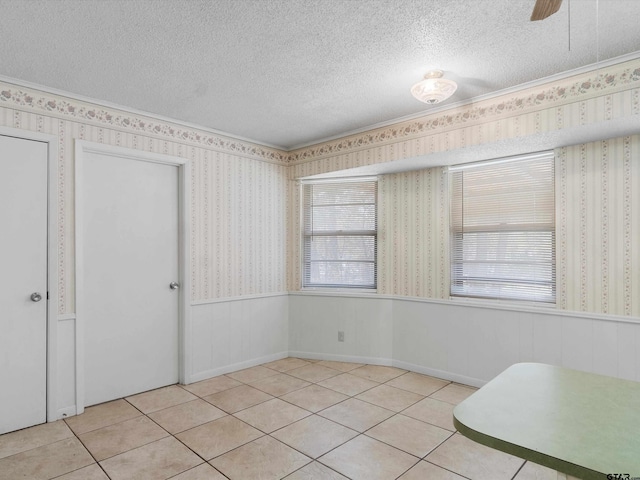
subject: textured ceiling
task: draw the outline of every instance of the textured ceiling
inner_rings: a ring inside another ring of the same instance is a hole
[[[460,85],[449,104],[640,50],[640,0],[565,0],[558,13],[541,22],[529,22],[534,0],[19,0],[0,0],[0,75],[184,121],[264,143],[288,149],[402,117],[428,112],[432,108],[413,99],[408,90],[430,68],[440,68]]]

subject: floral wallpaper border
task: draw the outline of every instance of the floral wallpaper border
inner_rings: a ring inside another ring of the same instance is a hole
[[[640,88],[640,60],[635,60],[622,64],[614,65],[611,72],[594,71],[579,77],[571,77],[572,82],[559,85],[557,81],[547,88],[542,90],[531,89],[519,92],[521,96],[501,100],[491,99],[473,106],[462,107],[450,114],[426,116],[420,119],[406,122],[321,144],[291,152],[288,161],[292,163],[301,163],[318,159],[327,156],[346,153],[350,151],[369,147],[392,141],[398,141],[445,129],[455,128],[476,122],[485,122],[492,117],[542,108],[547,108],[552,105],[570,101],[582,100],[591,95],[601,95],[603,91],[618,89],[628,89],[630,84],[637,82]]]
[[[64,118],[122,129],[140,134],[145,134],[212,149],[216,149],[223,152],[281,164],[287,164],[290,156],[286,152],[231,138],[227,138],[202,131],[180,126],[176,124],[155,120],[150,117],[139,116],[116,110],[40,92],[2,82],[0,82],[0,105],[4,103],[11,108],[20,108],[44,112]]]
[[[640,60],[633,60],[608,67],[607,71],[597,70],[565,79],[564,83],[552,82],[546,89],[538,87],[521,91],[509,98],[505,96],[458,108],[447,114],[426,115],[421,118],[319,144],[289,152],[182,126],[172,123],[80,101],[0,81],[0,105],[4,103],[11,107],[43,112],[61,117],[163,138],[242,156],[285,165],[301,163],[386,143],[403,140],[437,131],[456,128],[478,122],[485,122],[492,117],[504,116],[584,99],[592,95],[601,95],[603,91],[613,91],[627,88],[635,82],[640,88]]]

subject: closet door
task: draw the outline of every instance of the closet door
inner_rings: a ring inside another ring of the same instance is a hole
[[[0,136],[0,250],[0,434],[46,422],[47,273],[47,143],[6,136]]]

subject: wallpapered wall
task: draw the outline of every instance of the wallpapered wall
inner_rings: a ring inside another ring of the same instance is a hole
[[[193,162],[191,185],[192,299],[195,303],[215,299],[300,289],[300,202],[297,178],[516,138],[640,114],[640,61],[635,60],[541,86],[290,152],[283,152],[174,123],[0,82],[0,125],[59,136],[58,214],[59,314],[74,313],[74,177],[73,141],[79,139],[189,158]],[[640,316],[640,283],[636,278],[640,267],[640,176],[638,136],[558,149],[558,308]],[[443,168],[383,176],[380,185],[379,293],[439,298],[448,297],[447,183]]]
[[[557,149],[555,170],[556,184],[556,209],[557,307],[566,310],[640,316],[640,191],[640,134],[626,137]],[[379,293],[446,299],[449,295],[448,181],[444,168],[433,168],[419,171],[382,176],[380,180],[379,230]]]
[[[291,197],[296,199],[289,217],[290,242],[289,289],[299,289],[300,281],[298,232],[300,228],[296,178],[483,144],[640,114],[640,61],[632,61],[567,79],[561,82],[498,98],[299,151],[293,152],[289,186]],[[640,316],[640,282],[637,278],[640,267],[640,136],[634,136],[556,149],[558,309]],[[432,168],[418,171],[380,176],[379,210],[378,293],[446,299],[449,294],[448,183],[444,168]]]
[[[195,162],[194,173],[195,179],[191,221],[195,223],[192,236],[192,249],[195,253],[192,263],[194,300],[205,300],[286,291],[286,237],[285,218],[287,207],[286,187],[287,183],[287,167],[216,152],[205,152],[204,157]]]
[[[282,292],[286,290],[286,238],[285,234],[287,169],[285,153],[275,150],[230,139],[194,129],[25,88],[0,83],[0,125],[55,135],[59,138],[58,179],[58,220],[59,314],[74,314],[74,140],[78,139],[192,159],[191,200],[192,300],[197,301],[261,293]]]
[[[558,286],[557,303],[559,308],[569,310],[640,316],[640,134],[626,137],[564,148],[557,151],[556,170],[557,277]]]
[[[379,200],[378,221],[379,225],[378,262],[378,292],[386,294],[433,298],[449,298],[449,213],[448,180],[445,168],[431,168],[424,170],[381,176],[379,182]]]

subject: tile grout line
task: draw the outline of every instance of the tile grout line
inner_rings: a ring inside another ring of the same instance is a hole
[[[311,460],[311,461],[302,466],[299,470],[303,468],[312,463],[317,462],[333,471],[335,471],[341,475],[345,476],[347,478],[344,474],[333,469],[319,460],[319,458],[338,448],[348,442],[354,439],[364,435],[364,432],[360,432],[340,423],[317,414],[321,413],[320,412],[353,398],[357,395],[359,395],[380,385],[382,385],[382,383],[375,382],[379,384],[370,388],[358,393],[354,395],[346,395],[348,397],[336,403],[318,411],[319,412],[313,412],[304,408],[286,401],[287,400],[281,400],[283,401],[297,407],[303,409],[311,414],[303,418],[281,427],[271,432],[264,434],[274,440],[298,452]],[[276,432],[284,429],[291,425],[302,421],[311,417],[316,416],[335,423],[339,425],[352,431],[356,432],[356,435],[353,437],[344,441],[344,442],[340,444],[335,446],[326,452],[316,458],[308,455],[296,448],[280,440],[272,435],[272,434]],[[318,384],[318,382],[326,380],[324,379],[317,382],[310,382],[310,385],[308,385],[299,389],[294,390],[290,392],[286,392],[279,397],[275,396],[274,398],[281,399],[281,397],[290,393],[301,390],[308,387],[312,385],[317,385],[323,388],[328,388]],[[392,418],[395,414],[383,420],[379,423],[385,422],[388,418]],[[249,384],[246,385],[259,390],[259,388]],[[336,390],[328,389],[338,393],[345,395],[345,394]],[[334,377],[342,374],[348,372],[342,372],[334,375]],[[294,377],[293,375],[289,375],[290,377],[298,379],[298,377]],[[287,476],[288,477],[295,472],[290,472]],[[384,408],[377,405],[371,404],[380,408]],[[225,452],[225,453],[220,455],[220,456],[224,455],[229,452]],[[418,459],[418,463],[420,460],[420,458],[413,456]],[[298,368],[304,368],[303,366]],[[251,443],[250,441],[246,444]],[[264,378],[269,378],[268,376]],[[328,378],[333,378],[332,376]],[[364,380],[369,380],[368,378]],[[267,391],[263,393],[268,393]],[[251,406],[247,408],[252,408]],[[240,448],[239,446],[235,448]],[[229,451],[236,450],[233,449]],[[373,428],[375,426],[369,428]],[[413,468],[414,464],[411,468]],[[389,446],[395,448],[395,447]],[[268,368],[270,367],[265,367]],[[328,368],[330,367],[325,367]],[[356,367],[359,368],[361,367]],[[279,372],[282,373],[284,372]],[[358,377],[361,378],[363,377]],[[307,381],[309,380],[304,380]],[[266,402],[261,402],[264,403]],[[234,412],[237,413],[239,412]],[[409,452],[404,452],[407,453]]]
[[[284,429],[294,424],[302,421],[309,418],[314,415],[329,421],[333,422],[357,433],[357,435],[351,438],[346,440],[342,443],[335,446],[326,452],[316,458],[312,457],[312,461],[316,461],[321,463],[329,468],[331,468],[318,459],[343,445],[348,442],[360,436],[365,436],[371,439],[382,443],[392,448],[402,452],[413,457],[417,459],[417,462],[399,476],[403,475],[421,461],[425,459],[428,455],[445,442],[455,433],[437,426],[422,421],[411,417],[403,416],[415,421],[441,429],[448,432],[450,434],[445,439],[440,442],[433,448],[423,456],[417,456],[398,447],[390,444],[382,440],[367,435],[367,431],[368,432],[377,426],[389,420],[398,415],[401,415],[403,411],[407,409],[426,398],[429,396],[424,396],[419,394],[422,398],[411,404],[401,410],[397,412],[386,408],[376,404],[358,398],[356,397],[360,395],[381,385],[386,385],[387,382],[389,382],[406,374],[410,372],[406,372],[399,375],[368,389],[354,395],[348,397],[348,398],[336,403],[317,412],[311,412],[311,415],[305,417],[290,424],[284,426],[267,434],[268,435],[304,455],[310,457],[306,453],[301,451],[295,447],[284,442],[275,437],[271,435],[276,432]],[[350,399],[356,399],[377,407],[381,408],[394,413],[390,416],[373,425],[367,429],[362,432],[356,430],[346,425],[344,425],[334,420],[330,419],[318,414],[323,411],[333,407]],[[452,383],[450,382],[431,393],[436,393],[436,392]],[[394,388],[411,393],[416,393],[406,390],[404,390],[398,387],[393,387],[389,385],[389,387]],[[367,378],[365,379],[376,382],[378,381]],[[313,385],[319,385],[316,381]],[[285,393],[283,396],[287,394]]]
[[[198,425],[189,429],[187,429],[172,435],[175,439],[183,445],[197,456],[202,459],[204,464],[207,464],[213,468],[217,472],[218,472],[226,478],[229,478],[216,468],[210,463],[214,459],[226,454],[239,448],[261,438],[268,435],[239,418],[232,414],[221,409],[219,409],[225,413],[225,416],[213,420],[209,422],[205,422],[204,424]],[[252,428],[256,429],[258,431],[263,434],[259,437],[237,446],[219,455],[215,456],[208,460],[199,454],[176,436],[177,434],[186,432],[194,429],[206,424],[214,422],[223,418],[227,417],[230,416]],[[222,390],[218,393],[235,388],[242,386],[251,386],[234,378],[230,377],[226,377],[232,379],[241,383],[242,384],[235,387],[231,387],[230,389]],[[188,392],[191,393],[200,399],[208,403],[204,398],[192,392]],[[217,408],[214,404],[209,404]],[[183,389],[187,392],[189,390]],[[211,378],[216,378],[215,376]],[[167,408],[172,408],[171,406]],[[251,408],[250,406],[246,408]],[[210,395],[205,395],[208,396]],[[188,402],[183,402],[186,403]],[[265,402],[260,402],[263,403]],[[245,410],[247,409],[242,409]],[[183,473],[185,472],[180,472]]]
[[[511,479],[511,480],[515,480],[518,475],[520,472],[524,467],[527,462],[527,461],[523,459],[523,463],[522,464],[518,469],[514,475]]]
[[[447,471],[462,478],[469,480],[474,480],[459,473],[453,471],[447,468],[434,463],[426,459],[422,460],[430,464]]]
[[[125,397],[122,398],[127,404],[135,409],[139,415],[115,423],[90,430],[81,434],[76,433],[68,424],[66,419],[62,419],[66,427],[70,430],[72,437],[66,437],[71,438],[75,437],[90,456],[94,462],[90,465],[96,464],[109,479],[110,477],[107,472],[82,440],[80,436],[113,426],[118,425],[137,418],[141,416],[145,417],[162,430],[166,435],[157,440],[151,441],[104,459],[105,460],[130,452],[167,438],[172,437],[194,454],[198,458],[202,460],[202,463],[178,473],[169,478],[173,478],[202,465],[207,464],[226,478],[228,477],[211,465],[210,461],[227,454],[251,443],[261,438],[268,437],[310,459],[310,461],[296,470],[287,474],[287,477],[311,464],[315,462],[346,477],[346,475],[321,462],[320,458],[341,447],[347,443],[360,437],[365,437],[378,442],[413,457],[418,460],[412,466],[400,474],[398,478],[413,468],[422,461],[435,465],[428,461],[427,457],[457,433],[425,421],[404,414],[403,412],[419,403],[427,398],[451,405],[456,405],[449,402],[431,397],[448,386],[453,385],[464,387],[467,386],[442,379],[425,375],[424,376],[447,382],[426,396],[416,392],[392,385],[388,385],[389,382],[396,380],[410,373],[423,376],[424,375],[418,373],[404,370],[400,374],[381,382],[365,376],[356,375],[350,372],[371,365],[363,364],[347,371],[340,370],[324,365],[318,365],[320,362],[308,362],[308,364],[282,371],[263,365],[255,366],[267,369],[275,373],[252,381],[255,383],[275,376],[279,374],[284,375],[291,379],[307,382],[309,384],[278,395],[274,395],[247,382],[236,379],[226,374],[220,375],[235,381],[240,384],[233,387],[227,388],[202,396],[191,391],[179,384],[174,384],[183,391],[191,395],[195,398],[159,409],[147,414],[143,412]],[[241,422],[247,426],[258,431],[261,435],[257,439],[253,439],[231,449],[207,460],[190,447],[180,440],[177,435],[226,417],[231,417]],[[277,438],[273,434],[314,416],[326,420],[356,433],[356,435],[335,446],[318,456],[317,458],[307,454]],[[385,441],[372,437],[367,433],[381,424],[399,415],[425,425],[441,429],[450,433],[447,437],[432,448],[423,456],[417,456]],[[223,416],[215,419],[179,432],[171,433],[149,415],[193,402],[197,400],[202,400],[225,414]],[[277,399],[288,404],[301,409],[308,413],[305,417],[301,418],[267,433],[236,416],[239,413],[251,408],[258,406],[275,399]],[[330,418],[324,417],[321,412],[343,403],[350,399],[354,399],[375,407],[381,408],[386,411],[391,413],[391,415],[370,426],[361,432]],[[227,411],[204,399],[206,397],[234,389],[244,385],[270,396],[270,398],[232,413]],[[297,392],[313,386],[317,386],[347,397],[315,412],[282,398],[289,394]],[[368,400],[357,397],[366,393],[382,385],[397,389],[400,391],[410,393],[421,396],[421,398],[397,411],[385,407]],[[377,384],[351,395],[320,384],[319,383],[346,374],[348,374],[363,380],[369,381]],[[295,370],[314,366],[315,364],[323,368],[335,371],[334,375],[314,381],[309,380],[302,377],[297,377],[289,373]],[[523,462],[511,480],[515,479],[527,462]],[[64,474],[65,475],[90,466],[88,465]],[[148,390],[149,393],[169,386],[156,389]],[[243,369],[236,372],[230,372],[230,374],[236,373],[247,369]],[[439,468],[451,471],[443,467],[436,465]],[[458,473],[452,472],[464,478],[467,478]],[[140,394],[148,393],[143,391]],[[117,399],[111,401],[117,401]]]
[[[359,437],[364,436],[373,440],[378,441],[388,446],[413,457],[417,459],[417,460],[407,471],[412,468],[452,436],[456,432],[450,432],[450,435],[432,449],[425,455],[421,457],[415,455],[381,440],[369,436],[366,433],[382,423],[400,414],[404,411],[412,406],[444,388],[452,383],[450,382],[444,385],[430,394],[429,396],[422,396],[422,398],[402,409],[401,411],[397,412],[356,397],[382,385],[387,385],[385,384],[410,372],[406,371],[405,372],[384,382],[379,382],[376,380],[355,375],[359,378],[377,383],[378,384],[353,395],[347,395],[347,398],[316,412],[313,412],[302,408],[311,414],[303,418],[281,427],[271,432],[260,431],[265,434],[261,438],[267,436],[311,459],[312,461],[299,468],[301,469],[313,462],[318,462],[328,468],[331,468],[320,461],[319,458],[338,448],[346,443]],[[342,443],[325,452],[317,458],[310,456],[296,448],[284,442],[273,436],[273,433],[284,429],[291,425],[312,417],[313,416],[317,416],[326,420],[336,423],[336,424],[353,431],[357,433],[357,435],[351,438],[346,440]],[[373,425],[364,431],[360,432],[340,423],[318,414],[321,412],[341,403],[345,402],[350,399],[355,399],[379,408],[383,408],[383,409],[394,413],[390,416]],[[277,371],[277,372],[288,376],[292,378],[309,382],[310,384],[300,388],[284,393],[280,396],[275,396],[271,399],[279,399],[296,407],[301,408],[301,407],[281,399],[282,396],[298,391],[313,385],[316,385],[323,388],[329,388],[318,384],[320,382],[348,372],[341,372],[331,377],[314,382],[287,374],[286,372]],[[260,390],[258,386],[253,385],[249,383],[240,382],[245,385],[263,392],[272,396],[272,394],[264,390]],[[406,417],[416,421],[444,430],[449,431],[440,427],[431,424],[412,417]],[[269,400],[265,401],[234,413],[234,414],[229,414],[242,421],[243,420],[233,415],[239,412],[259,405]],[[218,456],[221,456],[252,442],[250,441]],[[389,385],[387,386],[411,393],[416,393]],[[336,390],[331,390],[344,395],[344,393]],[[276,375],[272,375],[263,378],[266,379],[270,378]],[[254,380],[253,383],[258,382],[264,379]],[[400,476],[404,475],[406,472],[405,470]],[[246,425],[256,428],[249,424]],[[297,368],[305,368],[305,366]],[[212,460],[218,457],[215,457],[210,460]],[[275,369],[270,369],[275,371]],[[235,379],[233,380],[240,381]]]

